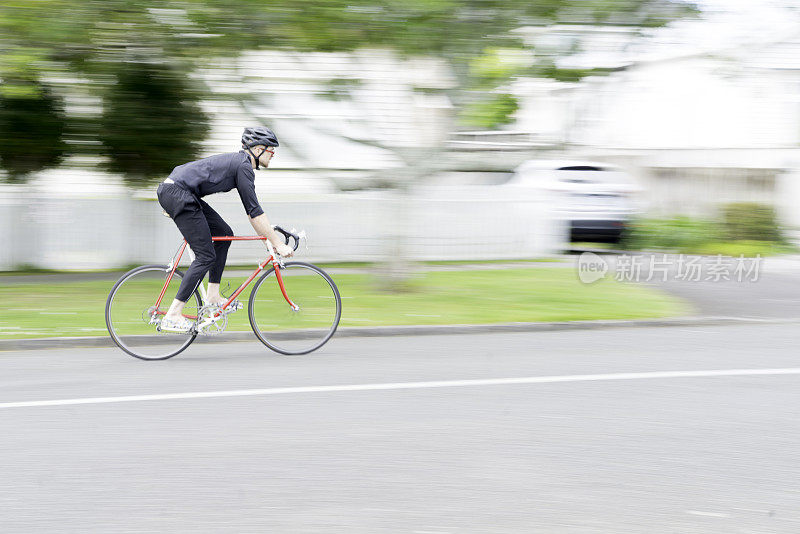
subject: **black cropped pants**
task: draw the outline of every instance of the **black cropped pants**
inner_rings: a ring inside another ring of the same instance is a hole
[[[157,193],[160,205],[171,217],[195,254],[195,259],[188,269],[175,298],[183,302],[188,300],[208,271],[210,283],[220,283],[227,257],[230,241],[212,242],[212,236],[228,236],[233,235],[230,227],[211,206],[176,184],[161,183],[158,188]]]

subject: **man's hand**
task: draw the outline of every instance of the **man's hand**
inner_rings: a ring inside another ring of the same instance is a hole
[[[267,238],[272,244],[277,254],[283,257],[289,257],[293,256],[294,251],[291,247],[284,243],[283,236],[276,232],[272,227],[267,218],[266,214],[262,214],[250,219],[251,224],[258,234]]]
[[[274,247],[276,251],[280,256],[285,257],[289,257],[293,256],[294,251],[292,247],[286,244],[280,243]]]

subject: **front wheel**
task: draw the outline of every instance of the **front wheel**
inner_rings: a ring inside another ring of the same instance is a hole
[[[256,283],[251,293],[249,301],[249,319],[255,335],[269,348],[279,353],[289,355],[307,354],[323,346],[335,334],[341,315],[341,298],[337,287],[331,278],[321,269],[311,264],[302,262],[288,262],[280,270],[280,275],[286,295],[297,308],[292,307],[286,299],[279,284],[274,268],[270,268]]]

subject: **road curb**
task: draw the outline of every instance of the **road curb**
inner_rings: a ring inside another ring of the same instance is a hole
[[[449,335],[515,332],[542,332],[572,330],[593,330],[619,328],[703,326],[724,326],[742,324],[775,324],[800,322],[800,318],[783,319],[775,318],[717,317],[706,316],[656,319],[571,321],[557,322],[529,322],[471,325],[423,325],[372,327],[348,327],[339,329],[334,337],[381,337],[404,336]],[[0,351],[36,350],[53,348],[110,347],[115,346],[110,337],[61,337],[11,340],[0,340]],[[252,332],[231,332],[211,337],[198,337],[196,343],[214,343],[236,341],[257,341]],[[155,340],[162,336],[153,336]]]

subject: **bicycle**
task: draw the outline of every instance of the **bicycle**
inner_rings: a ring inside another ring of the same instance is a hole
[[[184,275],[177,267],[185,251],[194,262],[194,254],[185,239],[168,265],[144,265],[128,271],[113,286],[106,301],[105,318],[109,334],[116,345],[131,356],[145,360],[165,360],[183,352],[199,335],[210,336],[225,332],[230,314],[240,309],[237,298],[259,274],[265,271],[256,282],[249,296],[248,317],[253,332],[264,345],[276,352],[287,355],[307,354],[320,348],[334,335],[341,317],[341,298],[336,284],[322,269],[310,263],[296,261],[286,262],[276,254],[270,242],[261,236],[213,236],[212,241],[265,241],[269,255],[220,307],[208,304],[204,284],[200,283],[185,306],[183,315],[195,323],[188,333],[161,332],[160,323],[175,295]],[[294,240],[293,249],[297,250],[301,237],[275,225],[274,229],[284,236],[286,244]],[[276,285],[266,283],[274,278]]]

